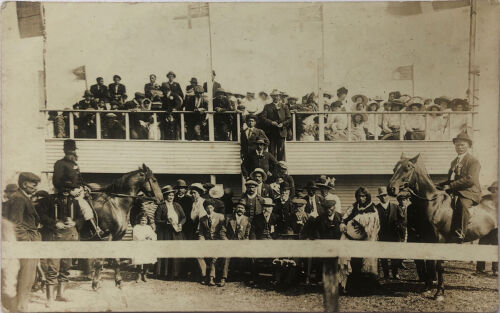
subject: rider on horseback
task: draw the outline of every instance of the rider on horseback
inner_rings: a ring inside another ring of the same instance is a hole
[[[466,130],[465,130],[452,139],[458,156],[451,163],[450,169],[448,173],[448,180],[437,185],[447,192],[452,196],[452,203],[453,211],[452,224],[450,234],[452,240],[459,243],[463,242],[467,230],[467,226],[469,218],[469,208],[479,203],[481,195],[481,190],[479,182],[479,173],[481,167],[478,160],[471,155],[469,151],[472,145],[472,141],[469,137]]]
[[[105,233],[98,226],[94,217],[94,212],[86,197],[87,191],[85,186],[77,163],[78,158],[76,152],[77,147],[75,141],[71,139],[64,140],[64,148],[65,157],[54,164],[53,184],[57,193],[62,197],[69,197],[77,200],[82,214],[84,218],[89,224],[94,232],[98,237],[102,237]]]

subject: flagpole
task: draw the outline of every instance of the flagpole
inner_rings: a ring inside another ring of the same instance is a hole
[[[86,70],[86,65],[84,65],[85,82],[85,90],[88,90],[87,73]]]
[[[414,64],[412,64],[412,97],[416,96],[415,95],[415,86],[414,82],[415,84],[414,73]]]
[[[212,48],[212,39],[211,22],[210,9],[210,5],[208,2],[207,5],[208,29],[209,35],[209,65],[210,67],[209,78],[207,81],[208,106],[208,111],[213,111],[213,83],[212,79],[213,75],[213,71]],[[209,124],[209,141],[215,141],[214,134],[214,123],[213,114],[208,114]]]

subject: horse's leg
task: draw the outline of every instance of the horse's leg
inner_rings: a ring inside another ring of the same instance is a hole
[[[91,268],[93,268],[92,282],[92,286],[93,290],[96,290],[100,288],[101,274],[103,266],[103,259],[95,259],[93,260],[91,259],[88,261],[94,264],[91,264]]]
[[[444,261],[440,260],[436,262],[436,267],[438,279],[436,294],[434,295],[434,299],[438,301],[443,301],[444,299],[444,287],[443,274],[444,270],[443,266],[443,262]]]
[[[121,274],[120,263],[120,259],[113,259],[114,266],[115,272],[115,285],[119,288],[121,288],[122,277]]]

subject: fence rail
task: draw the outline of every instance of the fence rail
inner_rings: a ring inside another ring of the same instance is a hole
[[[281,257],[317,257],[322,258],[345,257],[357,257],[419,259],[469,261],[498,261],[498,246],[489,245],[412,243],[334,240],[215,240],[213,241],[126,241],[104,242],[67,242],[63,241],[53,242],[2,242],[2,258],[133,258],[139,255],[154,257],[185,258],[202,257],[260,257],[264,258]]]

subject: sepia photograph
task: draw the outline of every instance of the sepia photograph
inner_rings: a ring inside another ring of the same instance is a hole
[[[223,2],[50,2],[10,1],[1,3],[1,308],[3,312],[196,312],[494,312],[498,310],[498,129],[500,94],[500,0],[438,0],[434,1]]]

